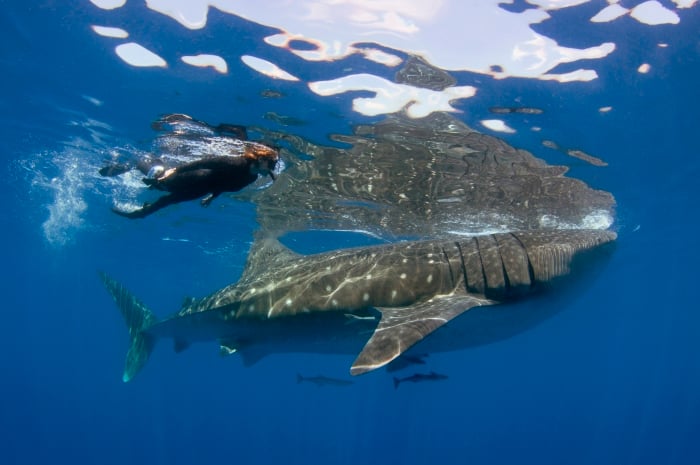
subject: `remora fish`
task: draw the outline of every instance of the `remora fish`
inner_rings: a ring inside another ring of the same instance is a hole
[[[269,353],[282,351],[359,353],[350,370],[355,376],[386,365],[441,326],[470,309],[469,314],[482,315],[475,320],[480,327],[470,329],[481,343],[495,339],[493,328],[508,322],[513,315],[494,309],[477,313],[476,308],[518,300],[561,276],[568,275],[573,260],[617,239],[614,232],[599,230],[542,230],[493,234],[453,240],[410,241],[387,245],[338,250],[307,256],[295,254],[275,240],[261,239],[254,243],[241,279],[201,300],[187,302],[179,312],[160,322],[147,307],[131,295],[122,285],[102,273],[102,279],[124,316],[130,335],[130,343],[123,380],[130,381],[145,364],[157,339],[172,338],[178,351],[197,341],[218,340],[224,353],[240,352],[247,365]],[[451,350],[469,343],[461,343],[462,333],[437,350]],[[527,318],[528,313],[517,307],[518,319]],[[348,324],[348,315],[355,318]]]
[[[407,377],[401,378],[394,377],[393,380],[394,384],[394,388],[397,389],[401,382],[407,382],[415,382],[414,383],[426,381],[436,381],[448,379],[448,375],[443,375],[432,371],[428,374],[417,373],[413,375]]]
[[[430,355],[426,353],[411,355],[404,353],[393,361],[387,366],[387,371],[392,372],[401,370],[406,368],[412,365],[425,365],[426,363],[424,359]]]
[[[297,374],[297,383],[307,382],[312,383],[319,387],[326,386],[349,386],[355,383],[353,381],[334,378],[329,377],[321,375],[315,376],[305,377],[298,373]]]

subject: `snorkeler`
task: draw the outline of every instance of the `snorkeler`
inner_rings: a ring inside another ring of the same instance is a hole
[[[202,121],[197,120],[187,115],[178,113],[164,114],[150,125],[155,131],[163,132],[175,137],[197,138],[220,137],[239,144],[242,153],[242,147],[249,144],[260,145],[249,141],[246,126],[224,123],[214,126]],[[169,167],[166,159],[149,155],[145,155],[136,160],[122,161],[105,166],[98,171],[100,175],[108,177],[115,177],[137,168],[147,178],[155,179],[161,177]],[[168,150],[178,150],[171,146]]]
[[[143,218],[163,208],[176,203],[202,198],[201,205],[206,207],[223,192],[236,192],[254,182],[259,175],[268,175],[275,181],[274,170],[279,158],[278,152],[274,149],[258,143],[247,143],[242,156],[215,156],[207,157],[172,168],[167,169],[157,162],[137,167],[143,172],[147,168],[147,176],[142,180],[149,188],[169,192],[152,203],[144,203],[142,208],[128,212],[113,208],[115,213],[128,218]]]

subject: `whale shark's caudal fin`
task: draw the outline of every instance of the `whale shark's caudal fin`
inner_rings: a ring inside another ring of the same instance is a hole
[[[130,346],[127,354],[123,379],[124,383],[130,381],[141,369],[146,363],[155,344],[155,337],[144,331],[156,323],[157,319],[149,309],[132,295],[125,287],[104,273],[99,271],[99,276],[116,303],[126,322],[130,337]]]

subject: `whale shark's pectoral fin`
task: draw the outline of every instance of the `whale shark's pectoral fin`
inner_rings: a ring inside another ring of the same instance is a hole
[[[497,303],[489,299],[466,295],[449,295],[435,297],[427,301],[406,307],[378,308],[382,314],[381,319],[373,334],[353,364],[350,371],[352,375],[358,375],[382,367],[396,358],[413,345],[455,317],[475,306],[491,305]]]

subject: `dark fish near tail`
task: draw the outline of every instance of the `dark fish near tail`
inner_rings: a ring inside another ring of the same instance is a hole
[[[326,386],[349,386],[355,383],[353,381],[329,377],[321,375],[315,376],[305,377],[298,373],[297,374],[297,383],[307,382],[314,384],[319,387]]]
[[[417,373],[413,375],[403,378],[393,377],[394,388],[397,389],[401,382],[411,382],[415,383],[429,381],[436,381],[448,379],[448,376],[431,371],[430,373],[426,374]]]

